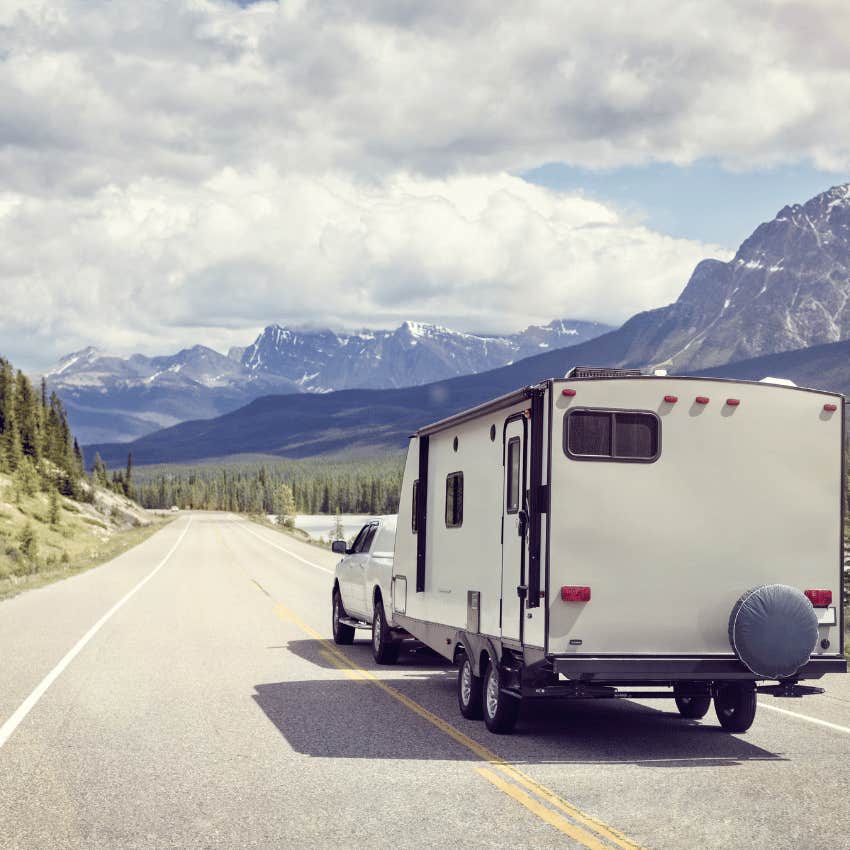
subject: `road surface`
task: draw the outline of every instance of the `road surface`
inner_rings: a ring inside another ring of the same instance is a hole
[[[174,523],[108,565],[0,604],[0,848],[232,848],[429,847],[754,848],[850,847],[850,676],[827,679],[828,695],[799,701],[764,699],[752,731],[739,737],[722,733],[712,713],[702,722],[682,721],[667,701],[525,706],[515,735],[497,738],[456,711],[454,670],[426,651],[404,653],[396,667],[374,666],[365,631],[353,647],[336,648],[329,640],[329,594],[335,556],[229,514],[182,514]]]

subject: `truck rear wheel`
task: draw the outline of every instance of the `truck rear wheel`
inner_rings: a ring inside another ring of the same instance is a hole
[[[691,695],[680,693],[680,689],[674,685],[674,693],[676,706],[681,716],[688,719],[700,719],[704,717],[710,708],[711,703],[711,699],[710,695]]]
[[[754,720],[757,706],[757,696],[754,686],[734,683],[726,683],[719,686],[714,699],[716,714],[722,728],[726,731],[732,733],[742,733],[747,731],[751,726]]]
[[[344,609],[340,595],[339,590],[335,589],[333,593],[332,602],[332,630],[334,642],[339,645],[349,645],[353,643],[355,631],[353,627],[347,625],[340,622],[340,618],[345,615]]]
[[[483,717],[488,730],[497,734],[508,734],[514,730],[518,717],[520,704],[520,700],[503,692],[501,688],[500,672],[497,664],[491,659],[487,665],[483,681],[482,698]]]
[[[372,647],[374,660],[380,664],[392,664],[396,662],[400,651],[400,643],[393,640],[391,631],[386,623],[382,601],[379,597],[374,604],[372,630]]]
[[[483,710],[482,701],[482,678],[474,675],[471,661],[465,652],[459,655],[457,699],[460,711],[464,718],[474,720],[481,719]]]

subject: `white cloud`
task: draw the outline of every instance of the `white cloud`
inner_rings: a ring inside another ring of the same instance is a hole
[[[834,107],[850,99],[850,63],[846,49],[850,10],[845,3],[742,2],[669,0],[596,4],[542,0],[534,4],[341,2],[232,3],[191,0],[152,2],[34,1],[0,6],[0,234],[4,248],[0,261],[3,348],[37,360],[89,341],[150,350],[198,341],[242,342],[258,324],[274,320],[376,325],[411,316],[475,328],[505,329],[563,314],[614,320],[675,298],[695,262],[716,249],[650,232],[601,205],[536,189],[506,175],[552,160],[599,168],[655,161],[686,163],[709,156],[739,169],[805,158],[824,168],[850,167],[850,112]]]
[[[0,271],[6,306],[0,318],[2,336],[30,326],[33,350],[56,355],[93,339],[118,350],[134,345],[158,352],[198,338],[221,345],[248,341],[250,330],[270,320],[349,327],[392,324],[411,316],[464,328],[508,330],[560,316],[620,321],[638,310],[674,300],[695,262],[719,248],[658,235],[594,201],[556,194],[506,174],[435,179],[398,174],[380,183],[365,184],[339,174],[319,178],[280,174],[267,168],[246,174],[227,169],[199,185],[185,186],[173,181],[142,179],[123,188],[110,186],[89,197],[55,200],[7,197],[0,204],[0,237],[6,247]]]

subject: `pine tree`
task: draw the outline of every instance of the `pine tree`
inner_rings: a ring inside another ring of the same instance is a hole
[[[126,471],[123,483],[124,496],[131,497],[132,485],[133,461],[132,452],[128,453]]]
[[[51,525],[56,526],[60,523],[61,515],[61,505],[59,492],[54,488],[50,490],[48,503],[49,511],[49,521]]]

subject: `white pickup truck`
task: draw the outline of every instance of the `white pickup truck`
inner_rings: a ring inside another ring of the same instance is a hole
[[[332,551],[344,556],[336,566],[332,595],[332,620],[334,641],[338,644],[352,644],[356,628],[372,628],[372,652],[377,663],[393,664],[398,656],[401,640],[408,635],[393,622],[391,602],[391,585],[396,528],[396,514],[372,518],[363,526],[350,547],[342,540],[333,541]]]

